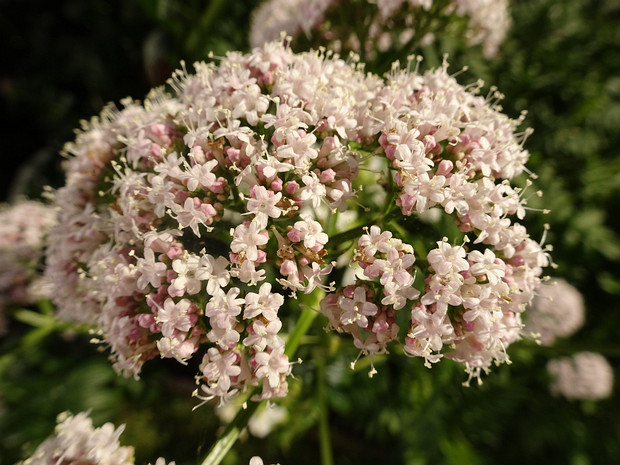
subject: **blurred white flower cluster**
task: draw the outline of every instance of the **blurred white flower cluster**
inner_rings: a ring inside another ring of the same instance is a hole
[[[541,284],[537,291],[531,306],[527,313],[526,330],[532,333],[539,340],[542,345],[549,346],[553,344],[557,338],[570,336],[583,326],[585,319],[585,312],[583,298],[579,291],[563,279],[552,279]]]
[[[309,39],[314,46],[326,45],[337,50],[348,50],[359,51],[363,48],[368,57],[377,51],[383,52],[392,47],[417,46],[433,40],[433,32],[421,33],[433,21],[454,17],[467,22],[463,38],[471,45],[482,44],[483,53],[488,58],[496,55],[510,25],[510,19],[507,0],[367,0],[344,2],[333,0],[269,0],[261,5],[254,13],[250,33],[250,46],[261,46],[266,42],[277,40],[283,31],[295,38],[301,36]],[[339,21],[344,14],[350,21]],[[411,43],[412,38],[418,42]]]
[[[126,100],[122,109],[108,107],[67,145],[66,185],[54,194],[60,218],[49,239],[46,274],[60,318],[92,325],[111,348],[117,370],[137,377],[144,362],[159,356],[185,363],[199,351],[201,357],[197,397],[225,402],[252,386],[257,388],[254,400],[286,395],[291,366],[282,329],[298,318],[289,297],[328,293],[320,306],[335,331],[351,334],[361,354],[383,353],[399,335],[396,312],[406,313],[410,326],[402,343],[407,353],[433,363],[446,356],[464,364],[471,378],[508,358],[505,348],[521,336],[521,314],[533,296],[549,258],[519,222],[526,212],[524,190],[511,186],[510,179],[523,172],[528,156],[522,145],[529,131],[518,132],[521,120],[512,120],[499,111],[497,94],[478,95],[479,85],[462,87],[444,66],[426,73],[395,67],[386,80],[363,72],[363,66],[318,52],[296,54],[276,41],[246,54],[230,53],[216,64],[197,63],[193,74],[182,68],[170,79],[173,95],[154,90],[143,104]],[[441,231],[424,239],[436,248],[413,250],[414,237],[403,224],[434,208],[458,227],[449,241]],[[346,264],[363,269],[352,282],[330,282]],[[341,212],[352,211],[351,231],[338,231],[334,219]],[[383,193],[378,196],[362,187],[369,182]],[[364,207],[383,199],[378,211]]]
[[[609,397],[613,391],[614,375],[613,369],[605,357],[597,353],[589,352],[581,352],[569,357],[564,357],[552,360],[548,363],[547,368],[552,378],[551,385],[552,393],[563,396],[570,400],[599,400]]]
[[[56,223],[56,216],[53,208],[37,201],[22,200],[12,204],[3,205],[0,209],[0,333],[4,332],[6,323],[4,316],[7,307],[34,303],[39,299],[48,296],[48,288],[41,279],[41,270],[44,247],[44,239],[47,233]]]
[[[35,451],[33,455],[18,465],[62,465],[66,464],[95,465],[134,465],[134,448],[120,445],[119,438],[124,429],[124,425],[117,428],[111,423],[107,423],[98,428],[94,427],[88,413],[82,412],[74,416],[67,411],[58,416],[58,422],[54,434],[44,441]],[[165,459],[159,458],[155,465],[166,465]],[[176,464],[170,461],[168,465]]]

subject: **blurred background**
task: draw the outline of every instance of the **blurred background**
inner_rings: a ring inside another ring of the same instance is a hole
[[[531,207],[551,209],[550,215],[530,214],[528,229],[542,233],[544,222],[551,226],[546,242],[554,245],[553,259],[559,267],[549,273],[569,282],[583,294],[586,310],[585,325],[575,334],[544,348],[526,340],[509,348],[513,364],[494,369],[481,386],[462,387],[462,368],[444,362],[428,371],[419,360],[388,356],[378,362],[379,375],[370,380],[363,366],[351,373],[345,357],[336,357],[334,348],[305,349],[324,351],[325,366],[317,370],[311,363],[291,385],[291,396],[284,401],[289,417],[265,439],[249,433],[224,463],[247,463],[251,455],[262,455],[266,463],[319,464],[316,395],[327,396],[336,463],[453,464],[537,463],[586,465],[620,463],[620,400],[617,382],[611,397],[601,400],[568,400],[549,392],[548,360],[586,350],[603,354],[618,375],[620,350],[620,93],[620,6],[616,0],[517,0],[510,3],[513,25],[496,58],[485,59],[480,50],[445,38],[422,50],[424,68],[439,65],[443,52],[448,52],[452,71],[469,66],[458,78],[462,84],[482,78],[488,87],[495,84],[505,96],[502,107],[512,118],[527,110],[525,125],[535,129],[525,145],[532,154],[528,168],[539,176],[534,185],[545,192],[541,199],[532,199]],[[0,156],[4,166],[0,185],[4,202],[25,195],[38,198],[44,185],[62,185],[59,151],[83,120],[97,114],[105,104],[130,96],[141,101],[152,86],[162,85],[182,59],[189,63],[232,50],[247,51],[247,30],[256,1],[105,0],[48,2],[31,0],[0,0]],[[136,464],[147,463],[162,455],[180,465],[197,463],[213,441],[222,421],[209,405],[192,412],[195,367],[163,362],[147,366],[141,382],[119,378],[87,335],[43,329],[35,333],[27,323],[11,322],[7,333],[0,337],[0,465],[16,463],[52,432],[58,412],[90,410],[96,425],[109,421],[127,426],[121,442],[136,446]],[[325,392],[315,388],[325,375]]]

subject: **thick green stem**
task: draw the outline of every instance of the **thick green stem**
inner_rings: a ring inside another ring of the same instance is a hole
[[[320,405],[319,420],[319,435],[321,458],[322,465],[333,465],[334,463],[333,454],[329,424],[328,408],[326,390],[325,367],[325,357],[317,357],[317,394]]]
[[[290,358],[294,355],[303,337],[311,325],[318,312],[311,308],[304,307],[302,311],[301,315],[287,341],[286,344],[285,354]]]
[[[363,226],[360,225],[349,230],[335,235],[330,238],[330,244],[338,244],[360,237],[363,233]]]
[[[248,402],[237,414],[233,420],[226,428],[224,432],[213,445],[201,465],[216,465],[220,463],[239,437],[242,431],[247,425],[248,421],[261,404],[263,402]]]
[[[20,309],[15,312],[13,316],[16,320],[34,327],[36,328],[47,327],[52,328],[52,329],[56,326],[60,326],[55,318],[52,316],[38,312],[26,309]]]
[[[39,303],[42,313],[36,311],[25,309],[16,310],[12,315],[15,320],[24,323],[33,327],[22,339],[20,345],[21,348],[27,348],[37,344],[43,339],[52,333],[66,331],[71,331],[84,334],[88,334],[88,327],[71,322],[64,322],[60,321],[53,315],[49,301],[45,300]]]

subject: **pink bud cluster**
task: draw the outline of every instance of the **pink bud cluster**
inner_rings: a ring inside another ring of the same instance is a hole
[[[27,200],[21,200],[11,204],[4,205],[0,209],[0,334],[4,332],[6,324],[4,314],[7,307],[18,305],[30,304],[41,298],[47,297],[47,288],[40,278],[41,261],[43,257],[45,236],[56,223],[56,214],[53,208],[40,202]]]
[[[250,42],[252,46],[261,46],[266,42],[277,40],[283,31],[294,37],[305,37],[317,45],[327,45],[331,48],[358,51],[363,47],[369,56],[377,49],[382,53],[394,45],[401,46],[407,43],[418,31],[424,21],[453,16],[467,19],[467,26],[464,39],[471,45],[482,44],[483,53],[488,58],[496,55],[510,25],[509,9],[507,0],[453,0],[446,2],[427,0],[380,0],[364,2],[356,6],[369,18],[364,18],[367,40],[366,44],[360,44],[360,39],[353,28],[337,29],[328,19],[342,4],[334,0],[271,0],[264,3],[254,12],[250,34]],[[435,39],[431,30],[418,39],[426,43]]]
[[[328,293],[320,306],[334,329],[351,334],[361,353],[386,352],[388,342],[399,338],[396,311],[412,312],[406,352],[434,361],[442,355],[444,344],[474,374],[493,360],[504,360],[498,349],[519,338],[519,316],[538,284],[547,255],[509,215],[523,216],[525,200],[507,181],[522,170],[528,154],[522,148],[523,137],[513,134],[519,121],[510,120],[447,74],[447,67],[421,75],[414,71],[393,71],[387,82],[331,55],[315,52],[296,55],[280,43],[271,43],[248,54],[230,53],[217,64],[196,63],[194,74],[180,69],[170,81],[172,95],[156,90],[143,103],[124,101],[122,110],[110,107],[83,127],[75,142],[67,145],[67,182],[54,196],[61,220],[50,236],[46,271],[61,318],[92,325],[111,349],[117,370],[137,377],[144,362],[160,355],[183,363],[200,356],[198,397],[226,401],[251,386],[261,390],[256,399],[286,395],[290,366],[281,316],[290,310],[284,294],[295,296],[321,291]],[[395,238],[389,223],[437,207],[452,216],[477,249],[470,251],[443,242],[423,260],[416,261],[407,231]],[[337,223],[325,219],[349,209],[359,226],[353,262],[363,271],[354,284],[341,283],[338,291],[329,278],[349,243],[331,240]],[[384,193],[388,215],[379,216],[359,204],[367,201],[359,173],[373,163],[389,181]],[[422,298],[414,277],[419,270],[427,282]]]

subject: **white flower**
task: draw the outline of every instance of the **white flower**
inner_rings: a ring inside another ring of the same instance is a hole
[[[412,317],[406,351],[431,363],[446,355],[463,364],[473,377],[494,362],[507,361],[506,346],[520,337],[521,314],[539,287],[543,267],[549,264],[547,253],[514,219],[526,213],[523,193],[510,186],[509,179],[521,173],[528,156],[522,145],[528,132],[516,132],[521,120],[512,120],[499,112],[495,95],[480,97],[477,85],[463,87],[448,70],[448,64],[420,75],[417,66],[395,67],[385,79],[364,72],[362,66],[322,51],[295,54],[281,42],[260,47],[247,54],[232,52],[214,64],[195,63],[194,73],[179,69],[170,80],[172,96],[156,90],[143,104],[126,100],[122,109],[108,108],[84,127],[67,149],[67,184],[54,196],[60,223],[50,234],[46,273],[60,317],[93,325],[112,352],[115,367],[126,375],[137,375],[145,361],[160,355],[184,363],[198,350],[208,354],[199,392],[226,402],[250,386],[262,386],[261,399],[286,395],[290,367],[280,330],[289,323],[278,318],[285,301],[281,288],[310,293],[318,286],[327,294],[320,305],[334,330],[350,334],[362,354],[382,353],[403,334],[397,323]],[[456,232],[450,240],[472,242],[473,253],[445,239],[427,253],[427,260],[414,261],[412,242],[426,249],[433,227],[412,231],[406,217],[431,208],[449,217],[466,238]],[[327,231],[337,231],[345,209],[350,216],[339,240],[328,237]],[[426,8],[429,0],[411,0],[406,7]],[[375,223],[401,225],[394,232],[382,231]],[[343,280],[339,283],[322,284],[328,274]],[[304,15],[306,32],[311,33],[310,17]],[[348,261],[357,269],[341,273]],[[313,5],[301,2],[297,14]]]
[[[33,201],[19,200],[13,204],[5,205],[0,205],[0,336],[5,330],[4,310],[6,306],[28,304],[42,298],[49,297],[49,289],[40,278],[37,268],[44,251],[44,239],[51,228],[56,225],[56,213],[55,209],[42,203]]]
[[[156,461],[155,465],[176,465],[176,461],[175,463],[174,461],[166,463],[166,459],[162,457],[159,457]]]
[[[264,269],[260,268],[257,269],[253,262],[249,260],[244,260],[240,267],[233,268],[230,272],[231,276],[236,277],[244,283],[246,283],[252,286],[265,279],[266,273]]]
[[[276,156],[282,160],[292,160],[294,165],[299,168],[304,168],[309,164],[311,160],[316,158],[318,154],[317,150],[312,146],[316,141],[316,136],[310,133],[306,133],[302,130],[295,130],[287,132],[285,144],[277,148]]]
[[[266,227],[267,225],[268,218],[279,218],[282,212],[282,209],[276,206],[283,196],[280,192],[276,193],[269,191],[263,186],[258,186],[251,190],[251,198],[248,199],[247,204],[247,210],[255,215],[255,219],[262,228]]]
[[[186,172],[179,177],[186,181],[188,190],[191,192],[195,191],[199,187],[206,189],[210,188],[216,180],[216,175],[211,171],[218,166],[218,160],[210,160],[203,164],[196,164],[188,168]]]
[[[176,217],[180,228],[190,227],[197,237],[202,237],[198,226],[207,224],[207,217],[205,213],[201,208],[201,203],[199,199],[190,197],[187,197],[182,206],[176,203],[172,205],[172,210]]]
[[[484,274],[490,283],[494,285],[498,283],[505,274],[505,263],[496,257],[494,253],[489,249],[485,249],[484,254],[476,250],[469,253],[468,258],[472,263],[470,270],[473,275],[476,276]]]
[[[256,318],[261,316],[268,321],[274,321],[277,317],[277,311],[284,301],[283,295],[271,292],[271,283],[263,283],[260,288],[258,294],[251,292],[246,295],[245,300],[244,319]]]
[[[310,172],[309,174],[302,176],[302,180],[306,186],[301,189],[300,198],[305,201],[310,200],[314,209],[319,208],[321,201],[326,197],[326,187],[319,179],[314,172]]]
[[[252,334],[243,340],[243,344],[257,351],[265,351],[266,347],[277,348],[284,346],[284,341],[278,334],[282,326],[282,321],[276,318],[266,324],[259,319],[254,321],[251,326],[251,330]]]
[[[241,369],[238,363],[238,356],[235,352],[229,351],[220,352],[217,348],[210,348],[203,358],[200,368],[200,372],[204,377],[207,384],[211,389],[223,394],[227,393],[233,384],[231,377],[235,377],[241,375]]]
[[[248,224],[241,224],[236,227],[233,234],[233,240],[231,244],[231,251],[235,253],[243,253],[248,260],[256,261],[258,257],[258,247],[264,245],[268,242],[268,237],[266,234],[262,234],[262,228],[257,222],[251,222]]]
[[[259,352],[254,355],[254,359],[257,365],[256,373],[257,379],[265,379],[270,389],[277,389],[280,385],[281,375],[285,375],[289,373],[291,369],[288,358],[284,353],[284,347],[273,348],[270,352]]]
[[[279,35],[283,31],[294,37],[303,36],[316,45],[327,45],[331,48],[338,47],[358,51],[363,48],[369,52],[377,45],[380,51],[406,44],[420,21],[428,20],[433,0],[368,0],[369,4],[379,9],[373,17],[363,18],[368,39],[363,45],[349,37],[356,32],[352,29],[330,29],[329,41],[325,40],[320,32],[325,30],[325,20],[330,14],[337,16],[342,5],[335,0],[270,0],[262,4],[253,15],[249,36],[251,47],[261,46],[266,42],[279,39]],[[467,28],[464,32],[464,39],[471,45],[482,44],[483,53],[487,59],[496,55],[510,25],[510,19],[507,0],[450,0],[441,11],[441,15],[454,15],[465,18]],[[420,42],[426,43],[434,37],[429,31]],[[398,25],[399,21],[408,26]]]
[[[310,249],[314,249],[316,245],[323,246],[328,242],[328,236],[324,233],[320,223],[312,219],[310,215],[302,212],[301,217],[304,221],[298,221],[294,224],[294,228],[300,233],[300,239],[303,240],[305,246]]]
[[[252,435],[259,438],[266,438],[276,426],[284,422],[288,416],[286,408],[275,404],[271,405],[267,405],[263,410],[261,410],[251,417],[248,423],[248,429]],[[252,465],[252,461],[250,461],[250,465]]]
[[[451,246],[445,241],[438,241],[437,243],[438,247],[430,251],[427,256],[428,262],[439,275],[445,276],[451,273],[456,273],[469,269],[469,264],[465,258],[466,252],[462,246]]]
[[[157,312],[156,321],[161,324],[161,328],[162,334],[166,337],[173,337],[177,331],[186,333],[192,326],[188,313],[191,303],[188,299],[183,299],[178,302],[174,302],[172,298],[167,298],[164,303],[163,307],[160,307]]]
[[[207,280],[207,293],[213,296],[218,289],[227,286],[230,280],[230,274],[228,270],[229,262],[225,257],[220,256],[216,258],[208,254],[205,254],[200,257],[198,264],[194,272],[194,275],[197,280],[203,281]]]
[[[224,314],[235,317],[241,313],[242,306],[246,300],[240,297],[239,296],[241,292],[239,288],[234,287],[225,292],[220,289],[217,290],[206,306],[205,313],[208,316],[213,316],[219,314]]]
[[[172,262],[172,269],[177,273],[177,277],[172,280],[169,289],[169,294],[172,296],[181,296],[186,293],[192,295],[200,292],[201,286],[200,280],[195,276],[195,272],[198,268],[199,264],[199,257],[193,254],[190,254],[183,258],[177,259]]]

